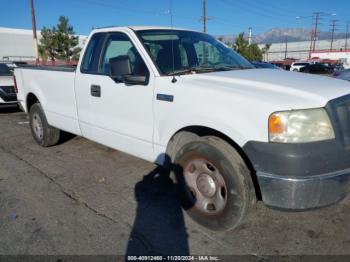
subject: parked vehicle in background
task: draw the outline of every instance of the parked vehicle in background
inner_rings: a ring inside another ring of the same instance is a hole
[[[300,69],[308,65],[310,65],[310,62],[296,62],[292,63],[289,70],[291,71],[298,72],[300,71]]]
[[[24,66],[29,64],[25,61],[12,61],[14,62],[11,62],[17,66]]]
[[[4,63],[0,63],[0,104],[12,104],[17,103],[17,97],[14,83],[13,72],[11,68],[8,64]]]
[[[310,64],[304,67],[300,68],[300,72],[313,74],[324,75],[330,75],[334,72],[334,68],[330,66],[325,65],[320,63],[316,63],[314,64]]]
[[[350,81],[350,69],[345,69],[347,70],[336,71],[333,73],[333,77],[344,80]]]
[[[250,62],[257,68],[268,69],[272,69],[283,70],[283,69],[275,65],[270,63],[264,62],[252,61],[254,62]]]
[[[83,50],[77,67],[24,67],[15,69],[21,107],[29,114],[30,128],[34,139],[39,145],[46,147],[58,144],[61,129],[169,168],[177,181],[186,210],[193,219],[202,225],[213,230],[228,230],[240,224],[256,202],[256,195],[261,193],[264,203],[272,207],[295,210],[303,210],[330,205],[343,199],[350,192],[350,114],[342,114],[350,107],[350,89],[346,82],[330,78],[293,73],[280,70],[258,70],[244,58],[209,35],[204,33],[181,29],[154,27],[114,27],[93,30]]]

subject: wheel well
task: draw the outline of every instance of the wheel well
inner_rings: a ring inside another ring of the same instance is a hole
[[[33,93],[29,93],[26,100],[27,111],[29,112],[31,107],[36,103],[40,101],[38,99]]]
[[[221,132],[217,130],[203,126],[189,126],[184,128],[183,128],[176,132],[172,137],[172,138],[177,134],[180,132],[191,132],[201,137],[206,136],[213,136],[218,137],[222,139],[231,145],[240,155],[244,161],[250,171],[256,194],[257,199],[261,200],[261,193],[256,174],[256,172],[251,162],[248,157],[240,146],[233,140],[228,136]],[[169,143],[173,143],[171,138]]]

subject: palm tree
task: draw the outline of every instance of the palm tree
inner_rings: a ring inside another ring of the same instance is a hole
[[[266,53],[266,60],[268,63],[268,53],[271,46],[271,43],[265,44],[265,47],[262,48],[263,52],[264,52],[265,55]]]

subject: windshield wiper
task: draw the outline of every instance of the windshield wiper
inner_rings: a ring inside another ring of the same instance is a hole
[[[186,68],[178,70],[173,71],[167,74],[170,76],[185,74],[189,74],[203,72],[209,72],[220,71],[224,71],[235,70],[240,69],[240,67],[230,66],[223,66],[219,67],[196,67]]]

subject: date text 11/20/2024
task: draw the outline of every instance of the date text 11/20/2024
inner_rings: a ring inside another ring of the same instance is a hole
[[[163,256],[159,255],[161,256],[127,256],[127,260],[125,261],[220,261],[220,258],[217,256],[206,255],[188,256]]]

